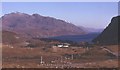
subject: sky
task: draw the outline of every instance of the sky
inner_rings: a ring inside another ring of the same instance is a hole
[[[64,21],[70,22],[78,26],[82,26],[91,28],[95,28],[99,29],[104,28],[110,23],[112,17],[117,16],[118,14],[118,3],[116,2],[3,2],[2,5],[2,15],[7,14],[13,12],[18,12],[30,14],[30,15],[36,13],[40,14],[40,15],[53,17],[59,19],[66,20]]]
[[[67,1],[72,2],[119,2],[119,0],[0,0],[3,2],[69,2]]]

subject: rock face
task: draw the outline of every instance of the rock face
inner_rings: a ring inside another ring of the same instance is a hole
[[[100,35],[93,40],[94,43],[102,44],[103,45],[107,45],[118,44],[119,43],[118,40],[118,36],[120,32],[119,30],[118,32],[119,28],[118,30],[118,25],[120,22],[120,16],[116,16],[118,17],[113,17],[110,24],[108,25]]]
[[[3,30],[5,30],[15,32],[24,36],[29,37],[47,37],[54,36],[69,35],[79,35],[87,33],[82,29],[81,28],[74,25],[70,23],[63,21],[65,20],[55,19],[56,18],[42,16],[38,14],[34,14],[30,15],[23,13],[22,13],[16,12],[18,13],[13,13],[7,14],[2,17],[2,24]]]

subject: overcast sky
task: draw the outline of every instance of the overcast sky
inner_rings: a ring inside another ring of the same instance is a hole
[[[41,15],[46,16],[54,17],[60,19],[65,20],[74,24],[78,26],[81,26],[93,28],[104,28],[109,24],[112,17],[117,16],[118,12],[118,3],[116,2],[3,2],[2,5],[2,11],[3,15],[6,14],[13,12],[20,12],[30,14],[37,13]]]

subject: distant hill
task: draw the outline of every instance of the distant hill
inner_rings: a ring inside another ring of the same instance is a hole
[[[106,45],[114,44],[118,44],[118,36],[120,32],[119,30],[118,32],[118,25],[120,22],[120,16],[116,16],[118,17],[113,17],[110,24],[108,25],[100,35],[93,40],[94,44],[95,43]]]
[[[87,33],[96,32],[101,32],[105,29],[101,29],[89,28],[85,28],[85,31],[89,32]]]
[[[66,41],[70,41],[78,43],[81,42],[90,42],[91,43],[93,39],[97,37],[100,33],[96,32],[98,33],[91,33],[83,35],[71,35],[61,36],[53,37],[49,37],[49,39],[52,39]]]
[[[101,32],[105,29],[100,28],[102,29],[98,28],[99,29],[95,28],[91,28],[80,26],[78,26],[88,33],[99,32]]]
[[[42,16],[38,14],[33,14],[31,15],[23,13],[17,12],[15,13],[13,13],[7,14],[3,16],[2,17],[2,24],[3,30],[5,30],[18,33],[19,34],[26,37],[47,37],[54,36],[69,35],[79,35],[86,34],[86,32],[82,29],[81,28],[74,25],[70,23],[66,22],[63,20],[57,19],[55,18]]]

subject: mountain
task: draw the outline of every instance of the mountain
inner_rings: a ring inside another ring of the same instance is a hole
[[[53,37],[49,37],[49,39],[52,39],[64,41],[70,41],[78,43],[81,42],[87,42],[91,43],[93,39],[99,35],[101,33],[97,32],[96,33],[92,33],[81,35],[73,35],[59,36]]]
[[[116,16],[118,17],[113,17],[110,24],[108,25],[100,35],[93,40],[94,44],[95,43],[106,45],[109,45],[112,44],[110,45],[114,44],[118,44],[118,35],[120,32],[120,30],[118,33],[118,25],[120,22],[120,16]]]
[[[2,18],[2,24],[3,30],[5,30],[17,33],[23,36],[28,37],[47,37],[54,36],[69,35],[81,35],[87,33],[84,30],[79,27],[76,26],[70,23],[66,22],[63,20],[57,19],[52,17],[48,17],[42,16],[38,14],[33,14],[31,15],[23,13],[17,12],[15,13],[6,14],[0,18]]]
[[[91,28],[80,26],[78,26],[88,33],[93,33],[97,32],[101,32],[105,29],[100,28],[102,29],[98,28],[100,29],[95,28]]]
[[[87,33],[97,32],[101,32],[105,29],[101,29],[91,28],[86,28],[85,31],[89,32]]]

